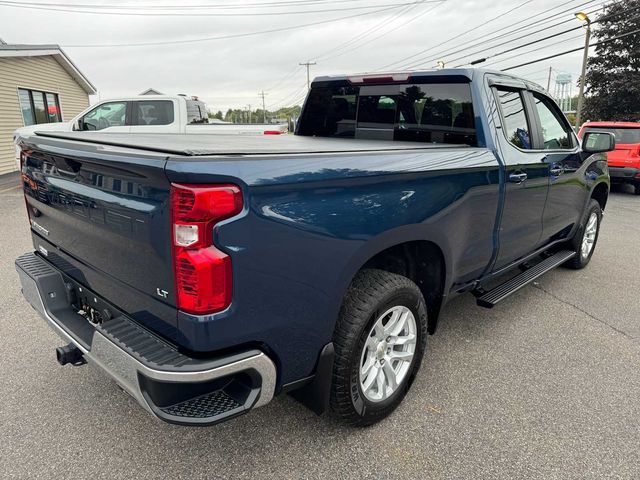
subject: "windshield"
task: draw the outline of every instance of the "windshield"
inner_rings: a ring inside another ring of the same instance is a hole
[[[300,121],[298,134],[309,136],[373,139],[435,143],[477,145],[475,122],[469,83],[438,83],[433,84],[373,85],[369,86],[331,85],[312,88]]]
[[[600,131],[612,133],[615,135],[616,144],[635,144],[640,143],[640,124],[638,128],[626,127],[628,128],[618,128],[598,127],[594,127],[586,128],[585,131]]]

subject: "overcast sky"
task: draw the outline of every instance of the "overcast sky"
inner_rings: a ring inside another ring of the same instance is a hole
[[[94,0],[12,0],[13,4],[27,5],[31,8],[18,8],[0,0],[0,34],[6,43],[59,44],[99,91],[100,98],[137,94],[150,86],[166,94],[184,93],[201,96],[213,111],[250,105],[255,109],[261,101],[257,93],[265,89],[267,107],[287,106],[302,98],[306,89],[306,70],[297,63],[309,60],[318,62],[311,69],[311,76],[406,68],[429,69],[441,58],[450,66],[456,66],[579,25],[572,13],[579,10],[594,11],[605,0],[512,0],[498,1],[476,0],[448,0],[440,2],[429,0],[220,0],[189,0],[98,2]],[[500,69],[580,46],[584,43],[584,32],[579,30],[487,60],[484,65]],[[580,70],[582,52],[571,54],[511,71],[537,81],[546,87],[548,68],[572,74],[575,83]],[[474,46],[476,42],[526,26],[537,19],[542,22],[513,36],[495,40],[489,44]],[[568,21],[552,30],[534,34],[536,30],[563,21]],[[226,39],[213,38],[265,31],[273,32]],[[160,43],[146,46],[97,46],[97,45]],[[71,11],[93,5],[90,13]],[[491,46],[525,35],[507,45]],[[45,10],[41,9],[44,2],[52,5]],[[195,5],[209,8],[184,8]]]

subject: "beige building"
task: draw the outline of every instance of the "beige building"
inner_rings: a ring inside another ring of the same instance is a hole
[[[57,45],[16,45],[6,44],[0,41],[0,175],[16,170],[15,151],[13,144],[13,131],[22,126],[63,121],[69,121],[89,105],[89,94],[96,94],[96,89]]]

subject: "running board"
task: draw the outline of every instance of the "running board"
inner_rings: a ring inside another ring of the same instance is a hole
[[[477,305],[486,308],[492,308],[498,303],[549,271],[564,263],[576,255],[574,251],[563,250],[527,269],[520,274],[487,292],[483,292],[477,299]]]

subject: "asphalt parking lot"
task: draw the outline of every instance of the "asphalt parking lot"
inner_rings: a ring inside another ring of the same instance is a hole
[[[640,477],[640,200],[628,190],[611,193],[597,250],[588,268],[579,272],[557,269],[492,310],[479,309],[471,296],[460,297],[447,306],[436,335],[429,338],[428,351],[413,388],[399,409],[384,422],[366,429],[349,429],[324,416],[319,418],[287,396],[278,397],[269,405],[223,425],[207,428],[189,428],[167,425],[153,419],[100,372],[91,368],[59,367],[53,349],[63,343],[22,299],[13,259],[31,247],[22,192],[9,186],[0,188],[0,376],[0,478],[506,478],[636,478]]]

